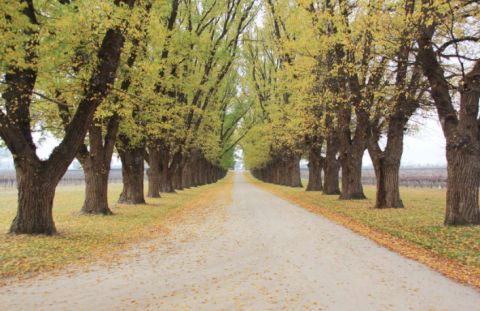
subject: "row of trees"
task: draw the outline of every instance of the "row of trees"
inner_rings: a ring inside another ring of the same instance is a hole
[[[311,0],[264,0],[263,10],[265,22],[248,34],[251,40],[244,50],[245,86],[249,97],[259,103],[251,113],[256,115],[256,123],[243,142],[246,163],[255,176],[265,181],[292,186],[301,186],[298,162],[301,157],[308,157],[310,176],[307,190],[322,191],[326,194],[339,194],[341,199],[365,199],[361,181],[362,157],[367,150],[372,160],[377,184],[375,208],[403,208],[399,187],[399,172],[405,132],[411,127],[410,119],[417,113],[436,110],[446,139],[448,171],[448,186],[445,225],[480,224],[480,213],[478,197],[480,182],[480,122],[478,111],[480,92],[480,28],[480,5],[478,1],[416,0],[389,1]]]
[[[54,234],[56,230],[52,213],[52,206],[57,184],[76,157],[85,172],[86,190],[82,213],[111,215],[108,203],[108,177],[113,153],[118,152],[122,163],[123,189],[119,202],[127,204],[144,203],[144,162],[148,163],[148,197],[159,197],[161,192],[168,192],[213,182],[223,177],[233,162],[234,145],[245,133],[236,127],[250,108],[249,102],[237,96],[240,77],[238,70],[238,55],[244,32],[252,22],[257,8],[253,0],[200,1],[180,0],[153,1],[149,0],[76,1],[6,0],[0,6],[0,59],[1,85],[0,136],[14,158],[18,188],[18,210],[10,229],[11,233]],[[54,133],[60,142],[47,159],[38,157],[36,136]]]

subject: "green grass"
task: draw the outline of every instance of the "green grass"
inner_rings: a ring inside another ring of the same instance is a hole
[[[253,181],[277,193],[282,193],[289,197],[302,201],[319,209],[325,209],[367,226],[374,230],[389,234],[413,243],[434,253],[448,258],[469,266],[480,268],[480,226],[447,227],[443,225],[445,209],[445,190],[425,188],[401,188],[401,194],[405,209],[387,209],[381,210],[373,208],[376,189],[372,186],[365,186],[366,200],[344,201],[338,200],[338,196],[329,196],[316,192],[307,192],[300,188],[294,188],[260,183],[259,181]]]
[[[110,205],[114,214],[113,216],[87,216],[78,214],[84,199],[84,186],[72,186],[58,187],[54,203],[54,218],[59,234],[51,237],[45,236],[30,236],[24,235],[14,236],[6,234],[16,211],[16,191],[3,191],[0,196],[0,253],[0,280],[13,276],[21,277],[55,269],[72,263],[91,262],[99,258],[108,256],[132,243],[157,236],[162,233],[162,225],[172,212],[186,206],[202,204],[207,204],[220,191],[224,190],[228,182],[224,180],[216,184],[181,191],[177,194],[165,194],[159,199],[147,199],[147,205],[128,206],[116,204],[121,188],[121,184],[112,184],[109,188],[109,195]]]

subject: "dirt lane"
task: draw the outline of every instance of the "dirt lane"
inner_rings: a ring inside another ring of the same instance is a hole
[[[215,206],[179,225],[167,237],[144,244],[126,253],[123,261],[110,267],[96,266],[85,272],[28,281],[0,288],[0,305],[2,310],[480,310],[480,293],[450,280],[418,263],[401,257],[346,229],[285,201],[246,182],[242,175],[236,174],[233,194],[233,204],[227,207]]]

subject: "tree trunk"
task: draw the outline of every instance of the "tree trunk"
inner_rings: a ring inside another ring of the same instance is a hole
[[[202,171],[200,177],[201,175],[201,184],[204,185],[208,184],[208,164],[206,160],[202,156],[202,161],[201,167]]]
[[[9,232],[15,234],[41,234],[52,235],[56,233],[55,224],[53,220],[52,210],[55,191],[59,178],[50,178],[49,174],[39,164],[28,164],[18,165],[16,162],[16,173],[18,192],[18,206],[17,213],[12,223]]]
[[[334,133],[330,133],[328,137],[326,154],[324,168],[324,182],[323,193],[329,195],[336,195],[340,194],[339,183],[339,162],[337,159],[338,147]]]
[[[183,179],[182,181],[183,173],[183,166],[182,168],[180,163],[176,165],[175,165],[173,177],[173,185],[176,191],[177,190],[183,190]]]
[[[172,169],[171,169],[168,168],[163,170],[167,170],[167,173],[162,175],[165,177],[163,178],[164,186],[164,192],[167,193],[176,193],[174,183],[174,174]]]
[[[149,167],[147,171],[148,179],[148,192],[147,196],[151,198],[161,198],[160,194],[162,186],[162,176],[161,153],[158,146],[157,145],[149,147],[149,153],[148,151],[149,162],[148,160]]]
[[[364,199],[366,198],[363,191],[363,187],[361,182],[362,170],[362,159],[363,153],[353,153],[353,152],[348,155],[346,155],[341,159],[342,179],[342,191],[340,195],[340,200]]]
[[[103,163],[91,161],[92,162],[87,165],[82,164],[85,176],[85,196],[84,203],[81,210],[81,213],[90,214],[111,215],[112,213],[108,205],[108,187],[109,167],[105,168]]]
[[[185,160],[185,165],[183,173],[183,179],[182,177],[183,182],[183,186],[185,189],[189,189],[192,185],[192,172],[191,159],[190,159],[186,161]]]
[[[404,206],[400,197],[399,184],[399,177],[400,161],[389,161],[382,156],[372,161],[374,167],[376,179],[376,197],[375,208],[403,208]]]
[[[286,164],[283,159],[278,160],[278,158],[275,163],[273,165],[275,173],[275,178],[273,182],[273,183],[281,185],[286,185],[286,181],[285,181],[287,173]]]
[[[410,115],[415,111],[414,106],[409,110],[407,105],[402,105],[403,101],[397,101],[398,111],[392,114],[389,123],[387,135],[387,143],[383,152],[379,144],[381,133],[378,121],[370,125],[371,133],[369,138],[368,149],[374,167],[377,187],[376,196],[375,208],[400,208],[404,207],[403,203],[400,197],[399,182],[399,173],[403,148],[404,129],[408,121]],[[404,114],[408,111],[408,117]]]
[[[447,144],[448,179],[447,177],[447,204],[444,224],[449,225],[467,225],[480,224],[479,194],[480,178],[479,157],[468,150],[451,148]]]
[[[162,145],[161,149],[161,153],[160,155],[161,159],[162,179],[161,177],[162,185],[162,192],[169,193],[175,193],[175,191],[173,185],[172,174],[172,169],[170,165],[170,153],[168,149],[167,149],[165,145]]]
[[[181,152],[177,152],[173,155],[169,170],[169,177],[171,181],[174,190],[183,190],[182,179],[183,170],[182,163],[182,156]]]
[[[199,173],[200,171],[199,156],[198,152],[194,152],[192,155],[192,157],[190,162],[191,178],[191,187],[195,187],[199,185]]]
[[[289,186],[294,187],[303,187],[301,180],[300,163],[300,157],[298,156],[293,156],[291,161],[288,165],[292,168],[288,172],[284,172],[285,174],[289,174],[291,176],[291,180],[289,184]]]
[[[134,147],[123,150],[119,150],[119,154],[122,162],[122,169],[123,189],[118,202],[124,204],[145,204],[144,191],[144,146],[140,147]]]
[[[324,180],[323,193],[327,195],[336,195],[340,194],[339,181],[339,164],[337,159],[326,159],[325,162],[324,176]]]
[[[187,184],[188,180],[187,174],[188,168],[188,161],[185,155],[181,159],[179,167],[178,175],[179,181],[178,179],[179,189],[183,190],[188,188]]]
[[[118,116],[112,116],[108,122],[104,137],[102,137],[102,128],[100,125],[92,124],[88,131],[90,146],[90,150],[87,149],[86,145],[81,146],[77,154],[77,158],[81,164],[85,175],[85,197],[81,212],[85,214],[90,214],[111,215],[112,213],[108,205],[108,181],[110,170],[110,166],[119,125],[119,120]]]
[[[322,172],[323,168],[324,160],[321,155],[319,150],[312,148],[309,154],[309,164],[308,162],[309,174],[308,184],[306,190],[307,191],[323,191],[322,176]]]

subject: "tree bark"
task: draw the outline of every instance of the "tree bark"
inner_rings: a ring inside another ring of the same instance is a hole
[[[169,193],[175,193],[175,189],[173,184],[173,180],[174,170],[170,163],[170,153],[168,149],[164,149],[162,152],[162,172],[163,178],[164,192]]]
[[[173,190],[172,192],[175,192],[175,190],[183,190],[182,185],[182,172],[183,168],[181,167],[182,155],[181,151],[177,151],[172,157],[169,167],[168,172],[168,178]]]
[[[200,182],[199,175],[201,169],[199,161],[200,153],[197,151],[193,151],[190,163],[191,175],[191,187],[196,187],[198,186]]]
[[[399,182],[399,177],[400,161],[389,161],[382,156],[381,155],[378,159],[372,160],[375,172],[376,180],[376,197],[375,208],[400,208],[404,207],[403,203],[400,197]]]
[[[324,160],[320,153],[320,150],[315,148],[311,148],[309,155],[309,164],[308,162],[309,174],[308,184],[306,190],[307,191],[322,191],[323,189],[322,177],[322,173],[324,162]]]
[[[182,173],[183,167],[182,169],[179,163],[174,170],[173,179],[174,190],[183,190],[183,183],[182,179],[183,175],[183,171]]]
[[[18,206],[17,213],[10,227],[10,232],[17,234],[21,233],[36,234],[42,234],[51,235],[56,233],[56,229],[52,213],[53,201],[55,193],[55,189],[58,181],[50,179],[47,171],[39,165],[32,163],[16,164],[16,173],[18,192]]]
[[[323,193],[327,195],[339,195],[340,193],[339,182],[339,164],[337,159],[331,159],[329,160],[325,160],[325,169],[324,180]]]
[[[364,194],[361,180],[362,172],[362,162],[363,152],[359,153],[357,152],[353,152],[348,155],[343,156],[340,161],[341,162],[342,186],[342,190],[340,196],[340,200],[364,199],[366,198]]]
[[[160,193],[162,190],[162,165],[161,152],[157,144],[154,144],[148,147],[148,161],[149,167],[147,171],[148,179],[148,191],[147,196],[151,198],[161,198]]]
[[[183,179],[183,188],[185,189],[189,189],[192,185],[192,174],[191,159],[189,158],[185,161],[185,165],[184,167],[182,181]]]
[[[189,170],[188,163],[185,163],[184,167],[182,171],[182,187],[183,189],[187,189],[190,188],[189,183]]]
[[[324,182],[323,193],[329,195],[336,195],[340,194],[339,181],[339,162],[337,159],[338,148],[338,144],[336,138],[335,133],[329,133],[327,141],[327,147],[325,161],[325,166],[324,171],[325,173],[324,178]]]
[[[479,167],[480,159],[478,156],[473,154],[466,148],[458,150],[447,145],[447,160],[448,164],[447,191],[447,197],[445,218],[444,225],[467,225],[480,224],[479,193],[480,180],[479,179],[480,171]]]
[[[145,150],[143,146],[139,147],[130,147],[119,151],[122,164],[122,169],[123,189],[118,202],[124,204],[145,204],[144,191],[144,154]]]
[[[81,210],[81,213],[86,214],[109,215],[113,214],[108,205],[108,180],[110,167],[106,168],[102,163],[91,163],[88,165],[83,165],[83,168],[85,176],[85,196],[84,203]]]

